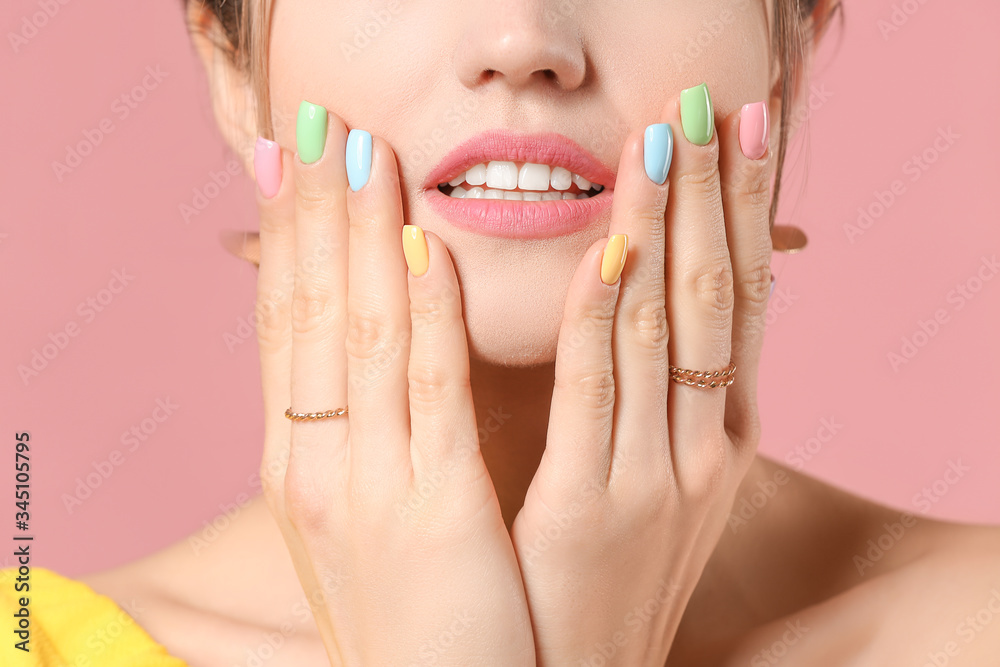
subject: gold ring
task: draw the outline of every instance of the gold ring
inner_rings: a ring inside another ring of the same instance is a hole
[[[325,412],[296,413],[292,411],[290,406],[284,413],[287,418],[294,421],[311,420],[319,420],[348,414],[348,410],[347,406],[334,410],[329,410]]]
[[[717,388],[725,387],[733,383],[735,379],[734,373],[736,368],[735,362],[731,361],[725,370],[712,372],[697,371],[679,368],[674,366],[669,366],[670,378],[676,382],[692,386],[703,388]],[[724,378],[721,380],[716,380],[706,381],[713,378]]]

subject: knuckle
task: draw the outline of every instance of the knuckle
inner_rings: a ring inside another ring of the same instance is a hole
[[[768,208],[771,195],[769,161],[765,160],[755,161],[751,160],[745,162],[739,169],[737,175],[726,187],[726,194],[731,198],[741,200],[753,208]]]
[[[301,284],[294,289],[291,304],[291,322],[293,333],[309,333],[316,330],[332,311],[331,305],[332,299],[331,294],[326,290]]]
[[[720,176],[718,158],[718,145],[716,141],[700,150],[691,153],[689,168],[678,175],[678,183],[685,188],[707,191],[718,191],[720,182]]]
[[[723,491],[726,478],[726,465],[727,459],[724,453],[724,448],[729,445],[724,438],[714,438],[710,440],[703,440],[700,444],[704,449],[698,460],[694,462],[683,482],[683,495],[691,502],[695,504],[706,503]]]
[[[348,313],[347,332],[345,346],[347,354],[359,360],[368,361],[377,359],[386,347],[389,333],[389,328],[382,318],[368,311],[354,311]]]
[[[568,388],[584,402],[585,406],[591,408],[597,412],[599,416],[603,416],[605,411],[613,407],[615,399],[615,386],[613,374],[608,368],[594,371],[585,371],[576,375],[569,380],[556,380],[564,388]]]
[[[303,470],[301,466],[290,466],[285,476],[284,483],[284,507],[286,516],[293,527],[301,533],[319,531],[327,525],[330,508],[326,494],[322,491],[317,479],[311,472]]]
[[[725,261],[702,265],[691,274],[690,283],[696,299],[717,314],[726,314],[732,309],[734,301],[734,279],[732,267],[729,261]]]
[[[284,299],[274,294],[259,294],[255,308],[256,326],[258,343],[262,350],[273,352],[283,347],[287,342],[290,329],[290,313]]]
[[[450,403],[450,399],[455,395],[456,386],[454,380],[447,375],[442,369],[435,366],[423,366],[411,370],[408,374],[408,390],[411,403],[419,405],[420,412],[426,415],[437,415],[442,414]]]
[[[431,298],[411,299],[410,307],[411,323],[418,323],[425,326],[436,327],[453,323],[457,319],[453,301],[447,294],[440,294]]]
[[[333,214],[337,203],[335,197],[331,192],[335,189],[326,187],[315,179],[300,173],[296,189],[296,208],[298,213],[315,214]]]
[[[628,320],[636,334],[636,341],[646,349],[654,351],[665,351],[669,335],[668,324],[664,299],[655,297],[642,300],[628,315]]]
[[[765,259],[754,264],[753,268],[743,273],[739,278],[735,286],[736,296],[745,304],[751,315],[761,316],[765,313],[769,299],[771,284],[771,275],[769,259]]]

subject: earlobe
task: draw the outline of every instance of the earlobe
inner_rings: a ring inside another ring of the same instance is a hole
[[[214,117],[224,140],[239,157],[248,174],[253,174],[253,155],[258,133],[256,121],[256,102],[249,76],[235,65],[231,54],[234,47],[230,45],[217,17],[200,0],[190,0],[187,4],[187,21],[193,45],[206,74]]]

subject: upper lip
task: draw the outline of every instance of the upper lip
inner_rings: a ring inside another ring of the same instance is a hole
[[[597,185],[601,185],[610,190],[614,188],[616,176],[608,167],[586,150],[564,135],[554,132],[524,134],[505,130],[488,130],[472,137],[455,147],[431,170],[424,185],[425,189],[436,189],[439,184],[446,183],[476,164],[493,161],[529,162],[563,167]]]

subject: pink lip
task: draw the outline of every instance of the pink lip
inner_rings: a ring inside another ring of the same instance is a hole
[[[521,134],[499,130],[482,133],[464,142],[451,151],[430,173],[424,185],[428,203],[456,226],[482,234],[511,238],[539,239],[569,234],[585,227],[610,206],[616,177],[610,169],[570,139],[557,133]],[[491,160],[538,163],[564,167],[596,184],[604,186],[604,190],[595,196],[585,199],[530,202],[522,201],[451,198],[437,189],[438,184],[447,182],[470,167]]]

